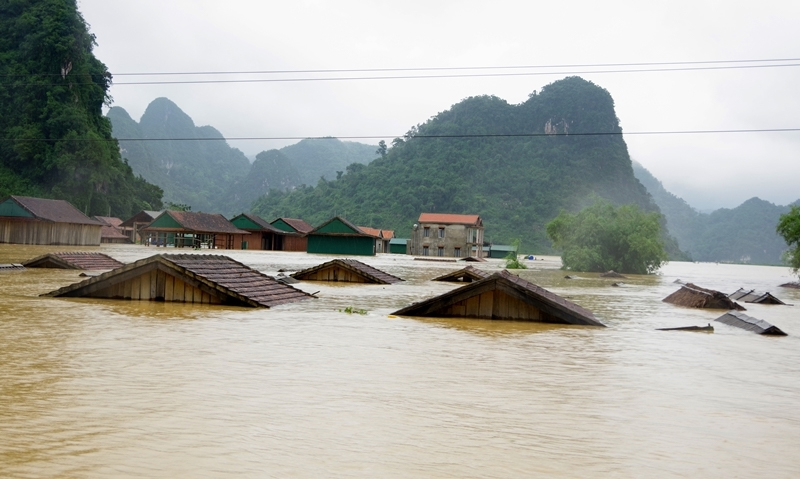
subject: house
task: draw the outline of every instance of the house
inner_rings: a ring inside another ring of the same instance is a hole
[[[502,259],[507,257],[511,254],[516,255],[517,253],[517,248],[512,245],[501,245],[493,244],[489,246],[489,251],[488,258],[497,258]]]
[[[94,219],[104,224],[101,228],[101,243],[131,243],[129,236],[124,233],[120,225],[122,224],[122,220],[116,217],[98,216],[94,216]]]
[[[785,303],[768,292],[764,293],[758,292],[754,290],[746,290],[742,288],[727,296],[733,300],[743,301],[747,303],[770,304],[776,304],[785,305]]]
[[[739,312],[731,310],[714,320],[716,321],[760,334],[765,335],[786,336],[787,334],[777,327],[765,321],[754,318]]]
[[[461,257],[475,256],[479,258],[483,256],[483,236],[484,228],[480,216],[474,215],[427,213],[422,213],[412,230],[411,247],[410,254],[418,256]]]
[[[591,312],[549,291],[508,272],[503,270],[439,296],[411,305],[391,314],[421,317],[468,318],[527,321],[605,327]]]
[[[361,283],[378,284],[391,284],[402,281],[402,279],[377,269],[357,260],[351,259],[336,259],[295,273],[290,276],[298,280],[315,281],[327,281]]]
[[[454,282],[462,282],[466,283],[481,280],[491,275],[488,272],[481,270],[469,265],[459,270],[433,278],[431,281]]]
[[[691,283],[681,284],[680,289],[666,297],[662,301],[680,306],[696,308],[723,309],[744,311],[745,309],[726,295],[721,292],[700,287]]]
[[[283,251],[307,251],[307,234],[315,228],[312,225],[301,219],[281,217],[274,220],[269,224],[276,228],[289,234],[283,237]]]
[[[294,231],[286,231],[278,228],[256,215],[243,213],[231,219],[231,223],[239,229],[249,232],[251,235],[238,237],[234,238],[234,247],[243,249],[282,251],[305,251],[307,242],[305,234]]]
[[[41,295],[55,297],[82,297],[112,299],[143,300],[269,308],[278,305],[308,299],[313,296],[280,282],[226,256],[194,254],[163,254],[146,258],[63,288]]]
[[[237,238],[241,242],[241,237],[251,233],[237,228],[221,214],[215,214],[185,211],[164,211],[150,223],[140,229],[147,245],[202,248],[234,249]]]
[[[377,237],[363,231],[358,227],[343,218],[337,216],[332,218],[308,233],[308,243],[307,252],[319,254],[364,255],[375,255]]]
[[[163,211],[142,210],[121,223],[117,226],[129,237],[131,243],[140,244],[144,242],[144,238],[141,235],[139,230],[143,227],[147,225],[160,215]]]
[[[91,252],[56,252],[39,256],[25,262],[22,265],[28,268],[46,268],[65,269],[88,270],[111,270],[125,265],[123,263],[103,253]]]
[[[100,244],[102,223],[90,218],[66,201],[12,195],[0,200],[0,243],[40,245],[67,245],[96,246]]]
[[[405,238],[396,238],[392,237],[389,242],[389,253],[394,254],[408,254],[408,244],[410,240]]]

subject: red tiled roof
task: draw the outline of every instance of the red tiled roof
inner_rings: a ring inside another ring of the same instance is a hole
[[[23,208],[39,219],[59,223],[85,224],[88,225],[102,225],[99,221],[91,219],[67,201],[11,195],[10,197]]]
[[[366,234],[378,238],[382,237],[381,236],[381,230],[374,228],[368,227],[358,226],[358,230],[359,229]]]
[[[422,213],[419,218],[419,223],[458,224],[481,226],[481,220],[479,215],[446,214],[434,213]]]
[[[390,230],[381,230],[381,235],[383,239],[390,239],[394,238],[394,231]]]

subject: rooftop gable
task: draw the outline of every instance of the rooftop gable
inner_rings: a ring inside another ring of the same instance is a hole
[[[190,231],[197,233],[217,233],[240,234],[249,234],[249,232],[237,228],[221,214],[214,214],[198,212],[180,211],[165,211],[144,228],[146,229],[180,229]]]
[[[64,200],[57,200],[11,195],[0,202],[0,215],[5,216],[28,217],[33,217],[40,220],[61,223],[92,225],[103,225],[98,221],[90,218],[84,214],[70,203]],[[12,202],[19,207],[13,207]]]
[[[50,253],[36,257],[23,263],[24,266],[30,268],[48,268],[65,269],[88,270],[111,270],[125,265],[123,263],[103,253],[91,252],[57,252],[55,253]]]
[[[295,232],[303,234],[311,232],[314,228],[312,225],[301,219],[281,217],[271,222],[274,227],[287,232]]]
[[[243,230],[262,231],[266,231],[274,233],[284,233],[286,232],[277,228],[262,218],[256,215],[246,213],[242,213],[229,221],[236,227]]]
[[[363,231],[358,227],[341,217],[335,216],[313,230],[308,234],[326,234],[345,235],[372,236]]]
[[[336,259],[317,266],[294,273],[291,277],[302,280],[332,281],[383,284],[391,284],[402,281],[402,279],[377,269],[359,261],[351,259]]]
[[[481,270],[469,265],[459,270],[436,277],[431,281],[456,282],[471,282],[481,280],[491,275],[488,272]]]

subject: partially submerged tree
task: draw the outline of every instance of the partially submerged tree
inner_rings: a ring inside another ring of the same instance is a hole
[[[777,233],[783,237],[789,247],[784,254],[784,259],[789,265],[796,275],[800,270],[800,206],[793,205],[788,213],[781,215],[779,222],[776,228]]]
[[[576,214],[570,214],[563,211],[546,225],[546,232],[556,248],[562,250],[563,269],[592,272],[600,272],[612,270],[622,273],[641,274],[650,274],[659,269],[668,259],[660,233],[660,215],[656,213],[644,213],[636,205],[625,205],[616,208],[609,203],[598,199],[595,203]]]

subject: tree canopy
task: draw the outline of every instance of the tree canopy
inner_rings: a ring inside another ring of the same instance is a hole
[[[612,270],[622,273],[641,274],[650,274],[659,269],[668,259],[661,237],[660,215],[656,213],[646,213],[633,204],[616,207],[607,202],[597,199],[594,204],[575,214],[571,214],[563,211],[546,225],[546,231],[555,247],[562,250],[562,264],[565,269],[590,272],[602,272]]]
[[[78,10],[75,0],[31,0],[0,2],[0,75],[5,79],[0,86],[0,195],[17,194],[65,199],[87,214],[127,216],[139,209],[161,209],[161,189],[134,175],[131,168],[121,159],[117,142],[112,138],[110,122],[102,115],[102,106],[111,102],[108,92],[112,78],[105,65],[92,55],[95,39]]]
[[[800,206],[794,204],[788,213],[781,215],[779,222],[776,228],[777,233],[783,237],[789,247],[783,257],[796,275],[800,269]]]

